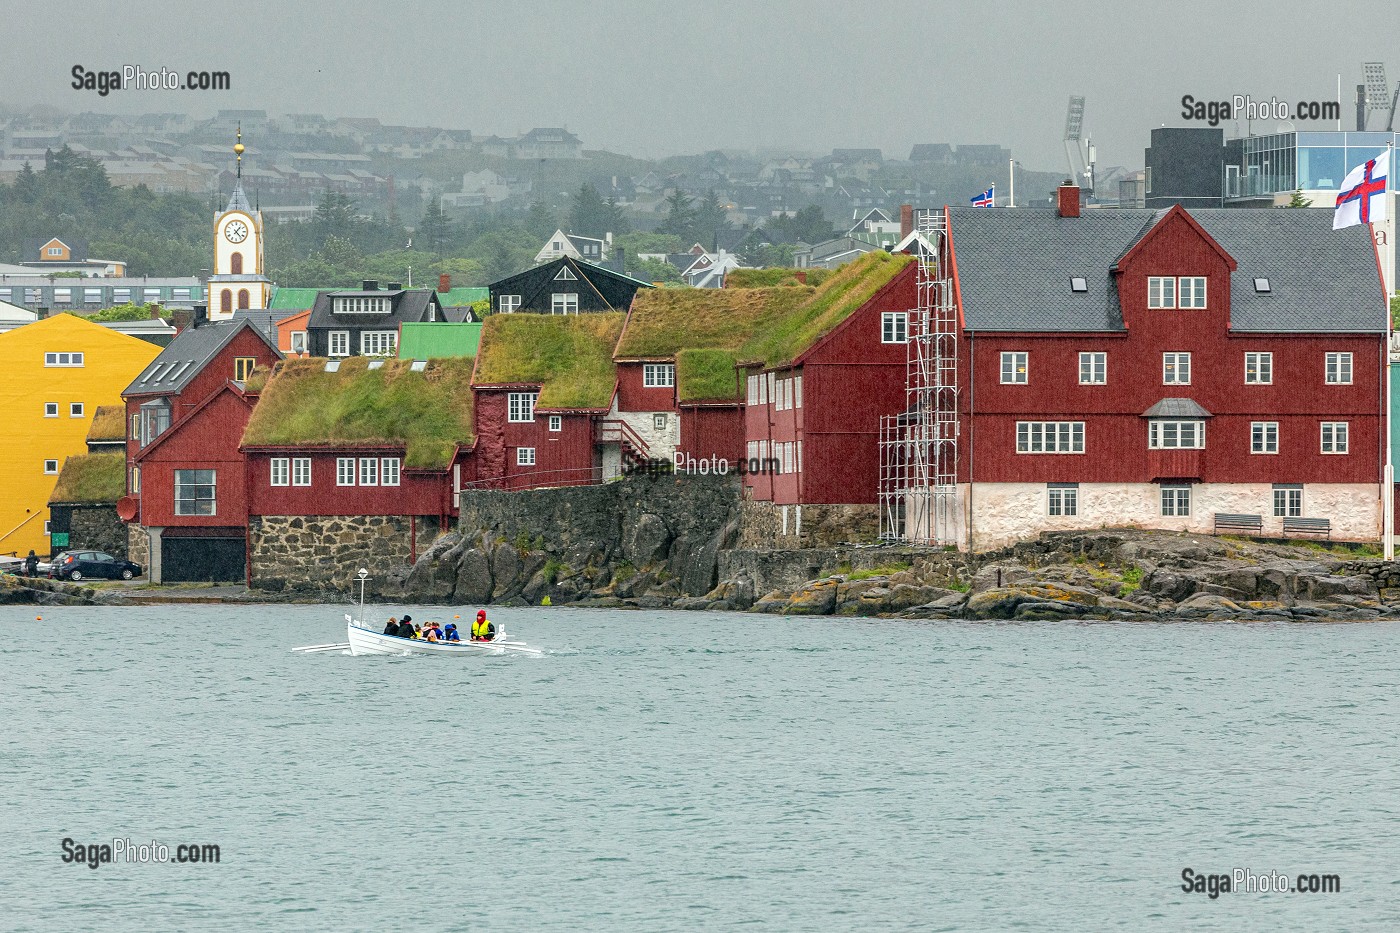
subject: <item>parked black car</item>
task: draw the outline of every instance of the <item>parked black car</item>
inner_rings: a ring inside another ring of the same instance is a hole
[[[49,572],[50,578],[77,581],[90,578],[100,578],[129,580],[142,574],[143,568],[138,564],[116,558],[103,552],[91,551],[64,551],[54,557]]]

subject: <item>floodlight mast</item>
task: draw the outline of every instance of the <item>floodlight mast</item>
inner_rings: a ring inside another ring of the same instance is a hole
[[[1064,132],[1064,145],[1070,177],[1080,186],[1092,193],[1093,188],[1092,154],[1086,163],[1084,143],[1082,137],[1085,96],[1070,96]],[[1088,150],[1093,151],[1091,141]]]

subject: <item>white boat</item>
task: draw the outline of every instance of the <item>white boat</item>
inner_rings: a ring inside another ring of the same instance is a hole
[[[349,650],[352,655],[384,655],[397,656],[412,655],[453,656],[518,654],[528,656],[540,656],[543,652],[520,641],[506,639],[503,629],[499,630],[497,638],[489,642],[457,641],[430,641],[391,636],[367,627],[347,614],[345,618],[347,625],[347,637]]]

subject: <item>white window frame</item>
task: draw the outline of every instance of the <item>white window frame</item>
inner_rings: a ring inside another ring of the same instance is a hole
[[[659,432],[667,431],[668,421],[668,414],[663,412],[658,413],[653,413],[653,430]]]
[[[886,344],[908,344],[908,312],[890,311],[882,312],[881,321],[881,343]]]
[[[1028,383],[1028,351],[1003,351],[1000,355],[1000,380],[1002,385],[1023,385]]]
[[[579,293],[551,293],[551,314],[562,315],[579,314]]]
[[[178,469],[173,471],[174,497],[175,514],[179,516],[217,516],[217,471],[200,469],[184,470]],[[195,498],[196,511],[188,511],[182,510],[182,499],[180,493],[183,484],[195,488],[209,487],[212,491],[212,496],[209,500],[211,509],[207,512],[198,511],[198,503],[206,500]],[[191,474],[206,473],[210,474],[210,482],[206,483],[194,482],[182,484],[180,479],[181,474]]]
[[[1205,449],[1205,419],[1151,419],[1149,423],[1149,450],[1199,449]]]
[[[54,459],[45,459],[43,462],[43,473],[46,475],[57,475],[59,471],[58,460]]]
[[[1161,485],[1159,495],[1160,509],[1162,517],[1190,517],[1192,506],[1192,486],[1179,485]]]
[[[356,457],[337,457],[337,477],[336,486],[341,487],[350,487],[355,485],[356,472]]]
[[[358,462],[358,486],[379,486],[379,457],[359,457]]]
[[[1078,517],[1078,504],[1079,488],[1078,484],[1053,484],[1047,487],[1047,516],[1052,517]]]
[[[401,482],[401,460],[396,457],[386,457],[381,459],[380,476],[380,485],[387,487],[398,487]]]
[[[397,331],[361,331],[360,336],[360,354],[369,357],[393,357],[397,352],[398,335]]]
[[[328,357],[349,357],[350,351],[349,330],[333,330],[328,332]]]
[[[1272,385],[1272,352],[1263,351],[1245,353],[1245,369],[1244,382],[1248,385]]]
[[[1251,454],[1269,455],[1278,453],[1278,422],[1251,422]]]
[[[671,363],[647,363],[643,365],[644,387],[660,387],[673,388],[675,384],[675,365]]]
[[[291,485],[299,487],[310,487],[312,484],[311,461],[309,457],[292,458],[291,469]]]
[[[1327,455],[1345,455],[1349,453],[1349,422],[1345,421],[1338,422],[1321,422],[1320,439],[1321,453]]]
[[[516,466],[532,466],[536,465],[536,449],[533,447],[518,447],[516,450]]]
[[[1351,385],[1353,380],[1353,354],[1349,352],[1327,352],[1325,359],[1325,384],[1330,385]]]
[[[747,378],[747,396],[746,403],[751,406],[758,405],[759,380],[760,376],[751,374]]]
[[[794,407],[800,409],[802,406],[803,374],[799,372],[794,378]]]
[[[308,332],[303,330],[301,331],[292,331],[290,334],[290,352],[297,354],[308,353]]]
[[[1302,517],[1303,511],[1303,485],[1275,484],[1272,489],[1273,497],[1273,516],[1282,518]]]
[[[1079,385],[1106,385],[1106,352],[1091,351],[1079,353]]]
[[[1183,276],[1178,279],[1177,298],[1177,307],[1181,309],[1200,310],[1206,309],[1207,305],[1206,289],[1207,281],[1206,277],[1198,276]]]
[[[1083,454],[1085,447],[1085,421],[1075,421],[1044,422],[1021,421],[1016,423],[1016,453],[1021,454]]]
[[[44,367],[55,368],[80,368],[85,366],[85,357],[83,352],[45,352]]]
[[[270,485],[274,487],[284,487],[290,485],[290,460],[286,457],[275,457],[270,459]]]
[[[537,403],[538,392],[510,392],[507,399],[508,405],[508,423],[532,423],[535,419],[534,410]]]
[[[44,403],[44,418],[57,418],[59,415],[59,404],[56,402]]]
[[[558,432],[562,431],[562,415],[556,414],[549,415],[548,428],[549,432]]]
[[[1148,278],[1148,309],[1176,309],[1176,277],[1153,276]]]
[[[1162,377],[1162,385],[1191,385],[1191,353],[1182,351],[1163,352]]]
[[[513,313],[521,307],[522,301],[522,296],[518,294],[503,294],[498,297],[498,310],[502,313]]]

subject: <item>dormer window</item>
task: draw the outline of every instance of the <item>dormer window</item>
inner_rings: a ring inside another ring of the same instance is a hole
[[[1176,277],[1154,277],[1148,278],[1148,308],[1153,309],[1170,309],[1176,307]]]
[[[332,312],[338,314],[346,313],[353,314],[386,314],[391,312],[391,303],[389,297],[348,296],[334,298]]]
[[[1153,276],[1148,278],[1148,308],[1153,309],[1206,309],[1206,277],[1169,277]]]
[[[1206,277],[1182,277],[1178,279],[1179,302],[1178,307],[1185,309],[1206,309]]]

